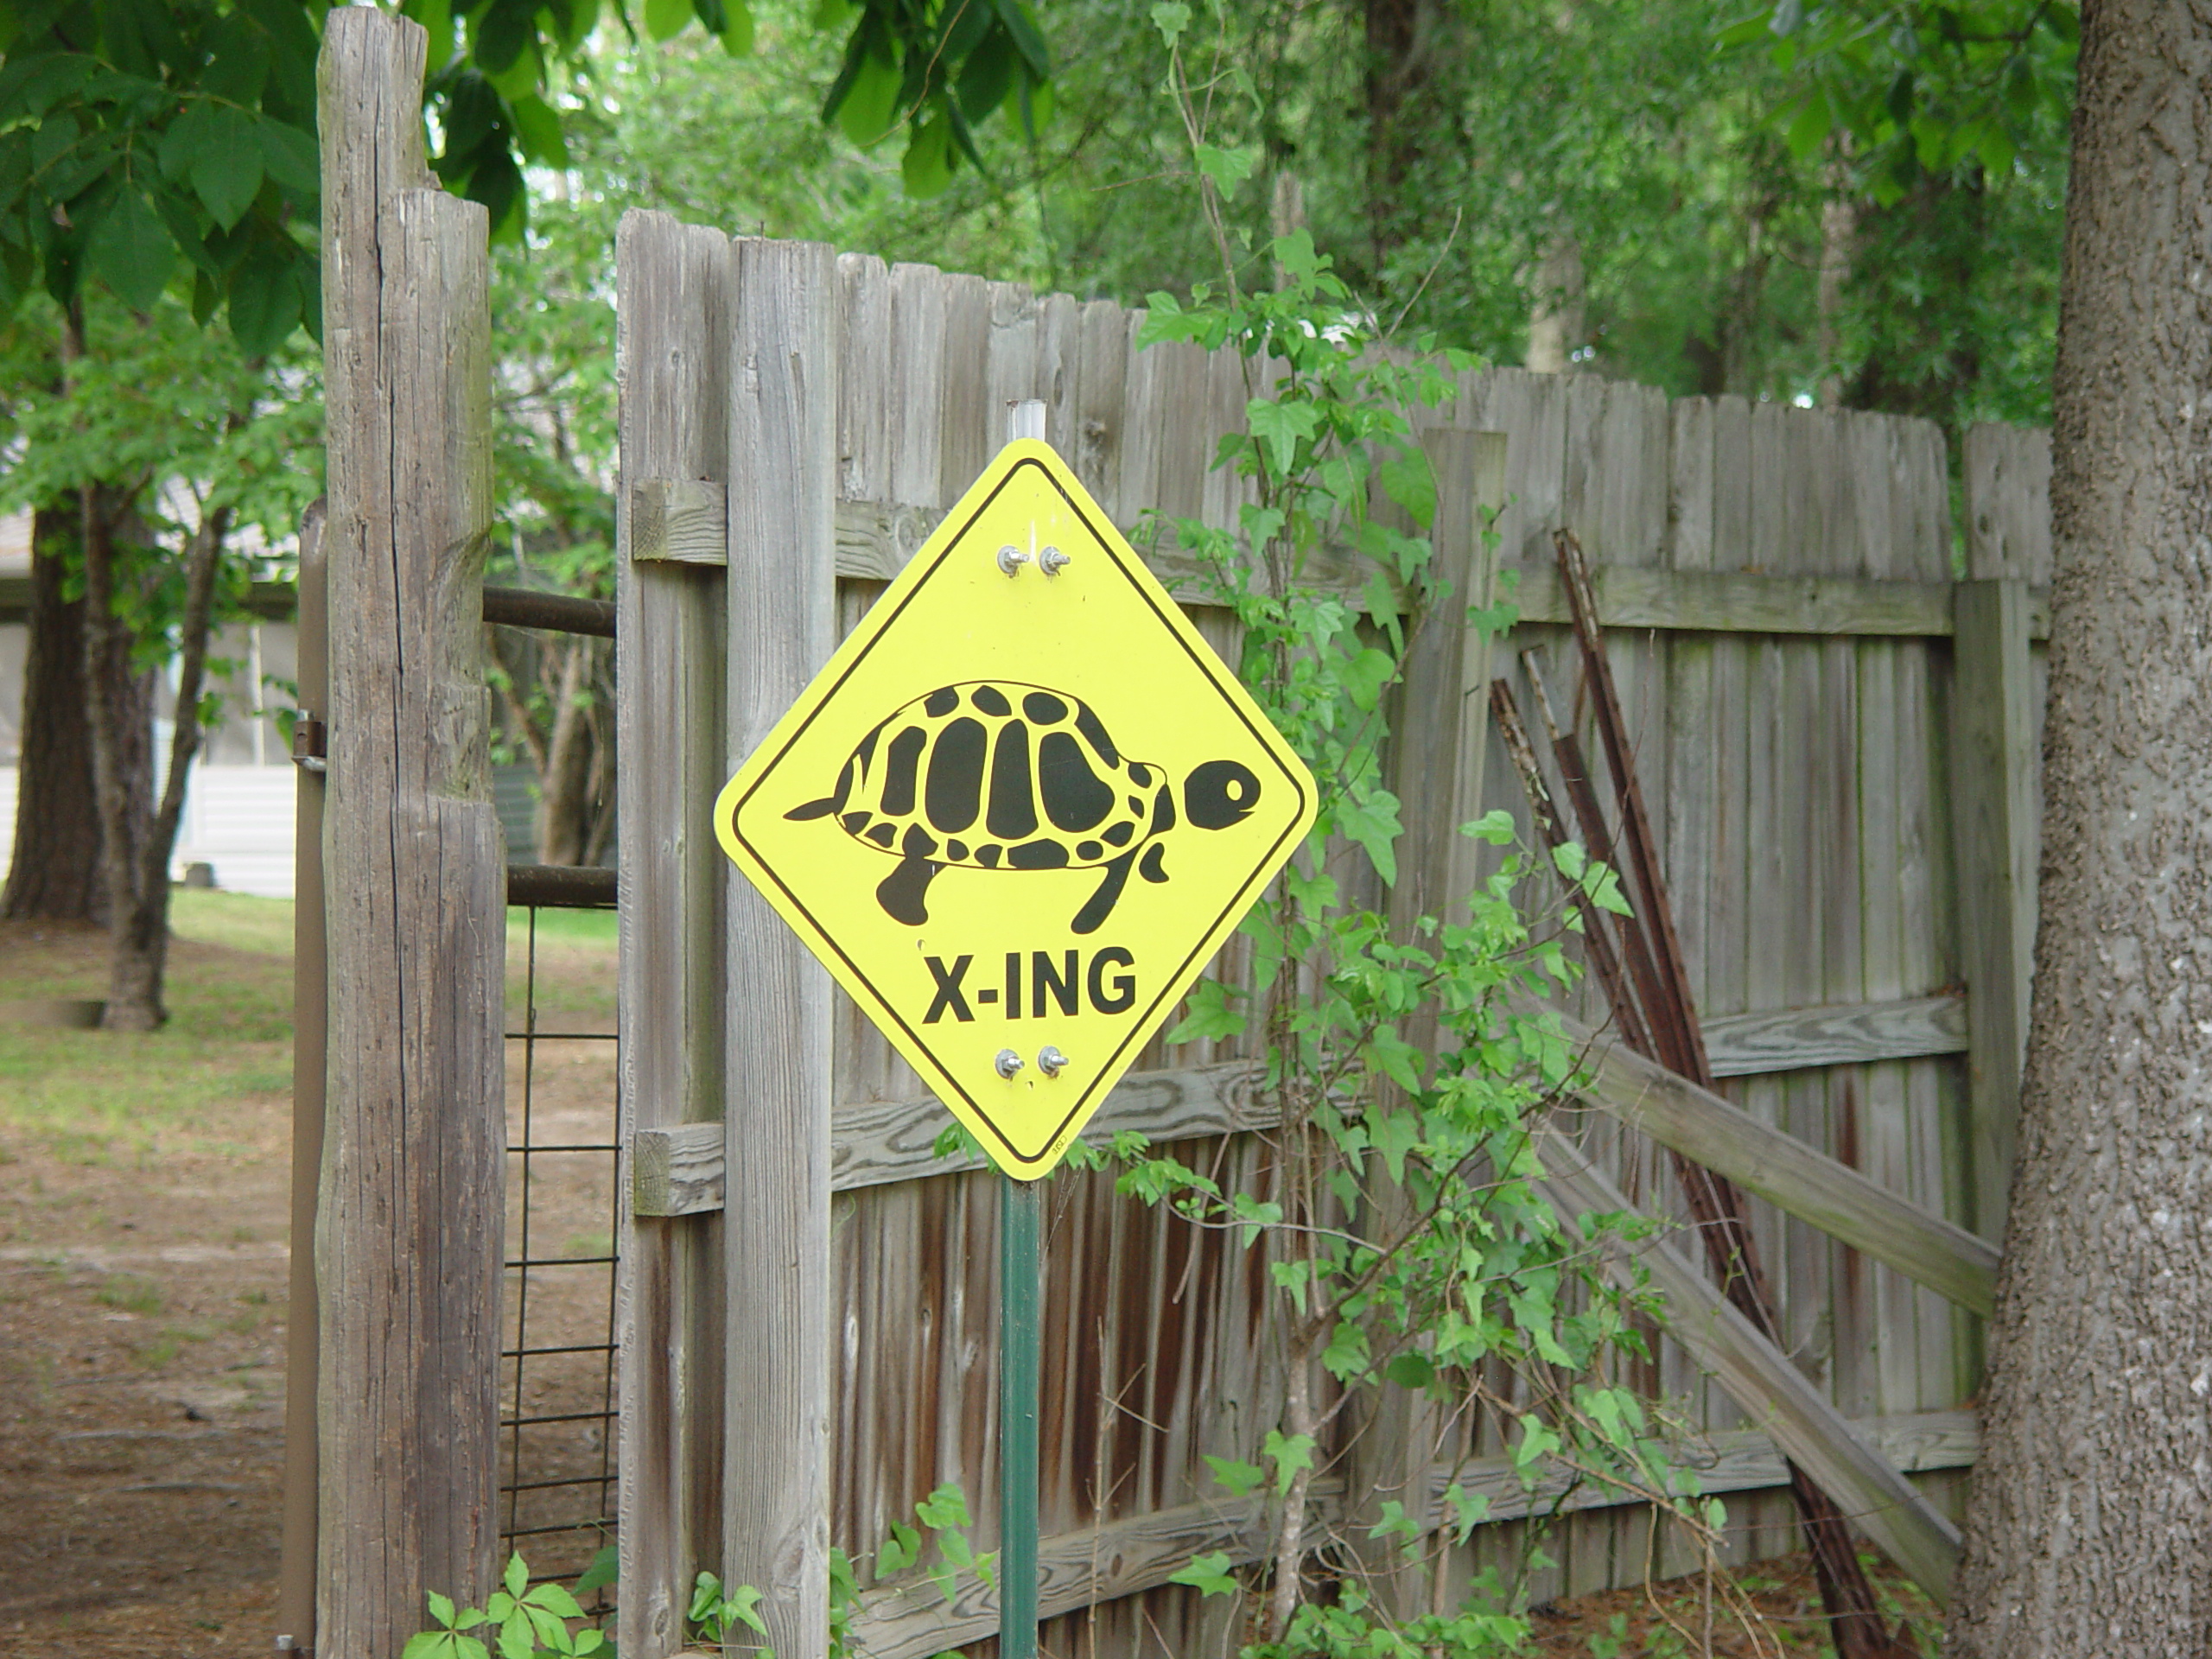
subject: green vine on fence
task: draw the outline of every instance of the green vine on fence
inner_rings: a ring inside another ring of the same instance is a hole
[[[1545,926],[1523,912],[1524,883],[1556,874],[1601,910],[1626,910],[1615,874],[1570,848],[1542,870],[1499,811],[1461,829],[1492,849],[1490,874],[1446,913],[1409,917],[1392,903],[1402,822],[1388,770],[1393,703],[1421,629],[1509,627],[1512,607],[1452,590],[1431,537],[1439,488],[1416,424],[1453,397],[1469,359],[1426,340],[1395,342],[1299,229],[1260,248],[1272,284],[1246,284],[1230,205],[1261,156],[1225,138],[1247,86],[1236,66],[1194,46],[1190,6],[1153,7],[1222,273],[1183,299],[1154,293],[1138,340],[1236,351],[1245,365],[1245,429],[1224,435],[1213,463],[1239,480],[1243,499],[1233,530],[1187,518],[1154,525],[1203,570],[1184,599],[1229,610],[1242,636],[1240,676],[1319,783],[1317,823],[1166,1039],[1237,1046],[1262,1065],[1272,1154],[1248,1190],[1122,1137],[1120,1189],[1262,1252],[1281,1300],[1278,1417],[1241,1456],[1207,1458],[1215,1479],[1233,1496],[1268,1490],[1276,1517],[1268,1560],[1238,1571],[1218,1552],[1191,1561],[1176,1581],[1251,1600],[1247,1659],[1313,1655],[1472,1656],[1513,1649],[1528,1635],[1508,1586],[1481,1580],[1457,1610],[1392,1605],[1370,1581],[1423,1560],[1437,1532],[1412,1490],[1349,1492],[1352,1528],[1316,1535],[1313,1484],[1325,1471],[1357,1470],[1359,1436],[1382,1402],[1408,1402],[1433,1446],[1470,1446],[1479,1414],[1504,1432],[1513,1467],[1529,1489],[1554,1471],[1666,1505],[1710,1548],[1718,1510],[1688,1499],[1651,1405],[1616,1378],[1624,1360],[1646,1361],[1655,1307],[1601,1272],[1602,1236],[1646,1229],[1628,1217],[1560,1217],[1545,1198],[1533,1128],[1572,1092],[1579,1058],[1542,1005],[1574,984],[1570,913]],[[1489,1500],[1455,1478],[1445,1485],[1442,1534],[1457,1543],[1485,1518]],[[1344,597],[1345,559],[1364,572],[1359,605]]]

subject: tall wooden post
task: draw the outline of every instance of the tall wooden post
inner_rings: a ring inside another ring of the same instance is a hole
[[[316,1264],[321,1291],[319,1652],[349,1659],[391,1659],[425,1622],[427,1589],[481,1605],[494,1566],[499,1317],[504,1217],[504,848],[489,791],[489,699],[481,675],[481,569],[489,532],[490,467],[486,220],[483,209],[435,188],[423,164],[420,108],[426,36],[418,26],[372,9],[340,8],[327,17],[321,70],[324,327],[327,422],[328,741],[326,836],[329,996],[327,1136],[320,1191]]]
[[[2027,1030],[2037,912],[2039,772],[2037,677],[2030,652],[2030,581],[2050,569],[2048,434],[1982,425],[1971,429],[1965,442],[1968,577],[1954,589],[1953,822],[1957,869],[1961,966],[1969,993],[1969,1101],[1974,1227],[1986,1240],[2001,1242],[2012,1164]]]
[[[323,893],[324,735],[327,708],[326,562],[322,543],[323,503],[310,506],[301,527],[296,618],[299,721],[295,731],[296,776],[293,1114],[291,1160],[290,1251],[287,1312],[285,1452],[276,1639],[278,1650],[312,1653],[315,1647],[318,1485],[316,1435],[320,1319],[314,1256],[317,1195],[323,1147],[327,1067],[327,941]]]
[[[736,868],[727,868],[726,1242],[728,1281],[723,1511],[726,1581],[760,1588],[767,1645],[784,1656],[816,1656],[827,1650],[832,1299],[830,1221],[832,988],[828,974]],[[766,735],[827,659],[834,645],[838,283],[834,251],[825,245],[747,239],[735,244],[736,281],[728,358],[728,763],[733,771]]]
[[[1478,845],[1458,831],[1481,813],[1483,766],[1487,749],[1490,639],[1465,621],[1467,607],[1491,602],[1495,558],[1484,538],[1485,510],[1495,511],[1504,500],[1504,434],[1431,427],[1420,434],[1439,487],[1431,532],[1434,574],[1451,590],[1419,624],[1407,655],[1390,738],[1394,782],[1404,827],[1388,912],[1395,934],[1409,940],[1421,917],[1463,921],[1465,903],[1478,880]],[[1385,1501],[1402,1501],[1408,1513],[1421,1513],[1440,1427],[1435,1403],[1420,1392],[1386,1383],[1376,1393],[1347,1471],[1361,1535],[1379,1518]],[[1365,1564],[1383,1604],[1395,1617],[1410,1618],[1424,1611],[1420,1582],[1394,1535],[1365,1543]],[[1411,1223],[1418,1210],[1408,1193],[1394,1190],[1367,1225],[1376,1237],[1392,1236]],[[1433,1042],[1437,1027],[1426,1015],[1407,1034],[1416,1043]]]
[[[728,863],[714,841],[710,806],[729,772],[723,736],[723,570],[651,556],[653,525],[640,526],[640,500],[662,480],[721,486],[728,476],[728,296],[734,260],[727,236],[655,213],[628,213],[618,234],[618,358],[621,391],[621,485],[618,505],[618,768],[620,852],[621,1145],[633,1148],[642,1133],[723,1116],[722,900]],[[618,1270],[620,1650],[630,1659],[664,1659],[684,1646],[684,1618],[695,1573],[720,1564],[724,1250],[721,1215],[638,1216],[633,1165],[626,1163]]]

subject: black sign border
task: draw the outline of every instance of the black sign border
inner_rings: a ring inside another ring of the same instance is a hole
[[[933,1065],[1015,1161],[1026,1165],[1038,1164],[1086,1109],[1102,1081],[1115,1075],[1125,1052],[1152,1032],[1166,987],[1178,983],[1201,952],[1219,949],[1213,942],[1224,922],[1249,908],[1256,888],[1273,874],[1284,842],[1305,819],[1309,804],[1305,783],[1275,753],[1282,738],[1270,728],[1263,737],[1243,707],[1224,687],[1219,659],[1200,642],[1198,649],[1161,612],[1154,594],[1125,568],[1118,529],[1101,531],[1096,520],[1039,459],[1027,454],[1016,461],[899,600],[892,613],[876,624],[873,639],[855,655],[730,808],[730,832],[856,979],[868,987],[878,1007],[922,1051],[932,1053]],[[1163,990],[1130,1027],[1097,1074],[1033,1154],[1025,1154],[996,1124],[989,1109],[953,1078],[949,1069],[874,983],[873,977],[847,954],[811,910],[741,830],[741,814],[820,715],[962,542],[978,518],[1014,480],[1030,467],[1039,473],[1111,559],[1117,571],[1162,623],[1164,630],[1217,691],[1290,786],[1300,805],[1249,877],[1203,931],[1198,944],[1162,982]]]

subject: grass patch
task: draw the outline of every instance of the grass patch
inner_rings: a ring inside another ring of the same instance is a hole
[[[538,938],[542,946],[548,941],[596,946],[612,953],[617,943],[617,915],[613,910],[582,910],[541,908],[537,912]],[[518,944],[527,938],[531,912],[526,907],[511,906],[507,909],[510,944]]]
[[[100,1305],[120,1311],[141,1314],[158,1313],[163,1307],[163,1297],[160,1287],[152,1281],[134,1275],[118,1274],[110,1276],[94,1293],[94,1300]]]
[[[166,1151],[258,1156],[269,1127],[266,1109],[242,1113],[240,1103],[289,1096],[291,1083],[293,901],[182,888],[172,893],[173,934],[166,995],[171,1018],[161,1032],[142,1034],[0,1026],[0,1153],[9,1161],[32,1151],[70,1165],[133,1166]],[[559,1027],[564,1014],[591,1016],[603,1030],[614,1014],[616,931],[613,912],[538,911],[537,999],[540,1027]],[[108,944],[102,931],[53,925],[0,925],[0,1001],[100,997],[108,980]],[[507,972],[510,1026],[522,1025],[528,951],[528,911],[508,911]]]
[[[171,893],[171,927],[175,937],[252,954],[284,957],[288,962],[292,953],[296,909],[294,901],[214,891],[177,888]]]

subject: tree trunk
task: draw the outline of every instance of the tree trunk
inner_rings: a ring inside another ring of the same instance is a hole
[[[1457,22],[1452,9],[1434,0],[1366,0],[1364,18],[1367,59],[1364,86],[1369,121],[1369,210],[1376,276],[1382,279],[1395,251],[1421,224],[1431,205],[1416,187],[1416,175],[1424,163],[1442,160],[1457,123],[1454,72],[1462,60],[1458,42],[1446,37]]]
[[[540,860],[548,864],[571,865],[587,863],[594,823],[601,808],[593,789],[599,772],[594,762],[599,746],[594,702],[602,650],[597,639],[573,635],[540,654],[541,672],[558,659],[558,676],[551,731],[544,747],[541,771],[537,832]]]
[[[1839,366],[1841,346],[1840,324],[1846,285],[1850,276],[1859,219],[1858,203],[1852,194],[1846,138],[1838,135],[1827,171],[1831,194],[1822,207],[1821,218],[1821,250],[1816,284],[1817,348],[1821,364],[1817,399],[1823,409],[1841,407],[1845,385]]]
[[[0,899],[0,919],[105,922],[108,917],[99,872],[99,845],[86,709],[84,602],[63,597],[67,545],[75,539],[76,508],[66,504],[34,513],[30,598],[22,701],[22,730],[12,862]]]
[[[1531,312],[1524,366],[1533,372],[1563,373],[1571,367],[1586,334],[1585,274],[1578,238],[1570,231],[1561,231],[1554,238],[1534,271]]]
[[[2202,270],[2212,233],[2212,7],[2203,0],[2088,0],[2083,10],[2054,406],[2052,505],[2055,548],[2039,936],[2017,1166],[1949,1650],[1955,1659],[2056,1655],[2203,1656],[2212,1625],[2212,1457],[2207,1451],[2212,1294],[2202,1217],[2212,1173],[2205,1077],[2212,1059],[2212,470],[2207,454],[2212,386],[2212,296]]]
[[[100,845],[100,883],[111,938],[111,985],[102,1025],[111,1030],[150,1031],[161,1023],[159,944],[141,945],[143,884],[150,823],[146,798],[150,785],[150,719],[144,716],[151,695],[151,673],[132,674],[130,630],[114,623],[118,531],[130,513],[131,498],[118,487],[92,484],[79,491],[79,526],[85,571],[86,721],[90,731],[95,815]]]

